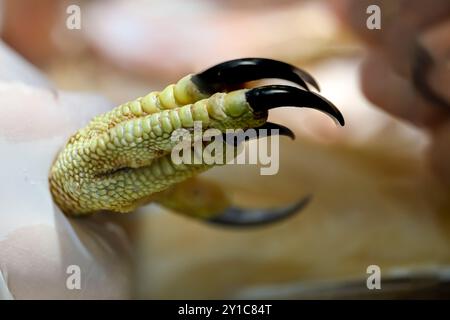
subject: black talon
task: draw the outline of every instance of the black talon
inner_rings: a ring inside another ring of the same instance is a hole
[[[416,42],[414,50],[415,54],[415,59],[413,60],[412,71],[412,78],[413,84],[416,89],[423,97],[430,101],[437,106],[440,106],[449,109],[450,105],[445,98],[442,97],[433,90],[428,81],[428,76],[435,64],[434,60],[429,52],[418,42]]]
[[[249,131],[239,131],[235,133],[222,133],[222,140],[231,145],[236,147],[244,141],[248,141],[256,138],[269,137],[267,136],[277,135],[290,137],[293,141],[295,138],[295,134],[288,128],[284,126],[275,123],[267,122],[265,124],[259,127],[252,129],[247,130]],[[260,129],[264,129],[264,131],[258,130]],[[277,129],[279,131],[273,131]]]
[[[295,87],[282,85],[270,85],[251,89],[246,92],[246,100],[255,111],[266,111],[273,108],[287,106],[306,107],[319,110],[333,117],[342,127],[346,124],[343,116],[341,113],[332,103],[321,96],[313,92],[305,91]]]
[[[287,80],[296,83],[305,89],[309,91],[308,83],[319,91],[321,90],[314,78],[307,72],[289,64],[275,60],[262,58],[244,58],[242,59],[231,60],[214,66],[196,75],[192,76],[191,81],[203,92],[211,93],[225,91],[249,81],[258,80],[268,78],[275,78]]]
[[[307,196],[297,202],[285,207],[268,209],[244,209],[236,207],[231,207],[227,209],[222,214],[206,221],[210,223],[226,226],[235,227],[250,227],[268,224],[285,219],[300,211],[302,209],[308,204],[311,199],[311,196]]]
[[[273,132],[272,130],[279,130],[274,132],[281,136],[286,136],[292,139],[293,140],[295,140],[295,135],[293,131],[286,127],[275,123],[270,122],[266,122],[265,124],[259,127],[255,128],[256,132],[258,133],[258,137],[271,136]],[[262,135],[263,132],[259,131],[259,129],[266,129],[265,131],[266,135]]]

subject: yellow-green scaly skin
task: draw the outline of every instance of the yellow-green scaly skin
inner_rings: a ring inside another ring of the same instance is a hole
[[[192,128],[195,121],[201,121],[204,129],[213,128],[221,130],[242,128],[243,129],[260,126],[266,121],[267,114],[254,114],[245,99],[246,89],[225,93],[216,93],[210,96],[201,93],[191,81],[190,74],[174,84],[170,85],[160,92],[153,92],[144,97],[123,104],[104,114],[97,116],[85,127],[72,136],[57,157],[51,169],[49,179],[51,191],[54,199],[63,212],[72,215],[83,215],[105,210],[120,212],[128,212],[149,201],[158,201],[158,196],[166,194],[170,196],[170,192],[162,192],[189,178],[213,166],[204,164],[190,165],[185,164],[177,165],[171,162],[170,153],[175,144],[170,138],[173,131],[180,128]],[[166,199],[159,200],[162,204],[169,203],[171,208],[177,208],[176,200]]]

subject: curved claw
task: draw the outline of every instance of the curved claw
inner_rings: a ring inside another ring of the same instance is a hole
[[[270,122],[266,122],[265,124],[261,126],[244,132],[245,131],[234,133],[223,133],[222,136],[223,141],[235,147],[244,141],[253,140],[251,139],[267,137],[274,135],[286,136],[294,140],[296,135],[288,128],[284,126],[274,123]]]
[[[255,111],[266,111],[274,108],[286,106],[306,107],[319,110],[329,115],[342,126],[346,124],[343,116],[339,110],[329,101],[323,97],[313,92],[302,90],[295,87],[283,85],[269,85],[251,89],[246,92],[246,100]]]
[[[309,73],[294,66],[280,61],[262,58],[244,58],[224,62],[214,66],[196,75],[192,76],[191,81],[203,92],[211,93],[221,91],[228,91],[225,89],[250,81],[268,78],[275,78],[287,80],[296,83],[305,89],[309,91],[307,83],[320,91],[320,89],[316,81]]]
[[[295,140],[295,135],[293,131],[286,127],[285,126],[270,122],[266,122],[265,124],[259,127],[255,128],[255,131],[256,129],[258,134],[258,138],[260,137],[271,136],[274,131],[271,130],[279,130],[274,132],[281,136],[286,136],[292,139],[293,140]],[[259,129],[265,129],[264,131],[260,131]]]
[[[251,227],[269,224],[285,219],[297,213],[307,205],[311,199],[311,196],[307,196],[289,206],[269,209],[244,209],[236,207],[230,207],[218,216],[207,220],[210,223],[226,226],[235,227]]]

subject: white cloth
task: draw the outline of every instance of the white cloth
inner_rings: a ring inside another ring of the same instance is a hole
[[[8,63],[7,67],[3,62],[0,71],[0,146],[1,153],[0,182],[0,299],[93,298],[127,298],[130,290],[128,239],[120,226],[107,217],[95,217],[91,219],[67,219],[53,203],[48,186],[48,172],[57,153],[71,134],[84,125],[94,116],[111,108],[111,103],[96,95],[61,92],[51,89],[49,82],[36,71],[4,47],[0,45],[0,58]],[[70,285],[73,273],[72,265],[79,270],[80,290]]]

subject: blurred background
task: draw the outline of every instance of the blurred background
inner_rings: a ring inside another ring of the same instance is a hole
[[[383,24],[381,30],[366,30],[367,6],[373,2],[380,4],[383,20],[394,8],[388,8],[385,1],[246,1],[166,0],[106,1],[2,0],[1,5],[1,37],[4,43],[34,65],[47,80],[49,88],[77,92],[94,92],[105,97],[116,105],[162,88],[189,73],[195,73],[225,60],[252,56],[273,58],[299,66],[314,75],[321,86],[322,94],[339,108],[346,118],[346,127],[338,128],[325,116],[312,110],[273,110],[271,120],[289,127],[297,134],[296,142],[281,139],[280,172],[274,176],[260,176],[257,166],[229,166],[211,170],[204,175],[224,186],[237,205],[252,207],[280,205],[312,192],[314,201],[300,214],[275,225],[253,230],[234,230],[218,228],[174,214],[153,204],[139,209],[128,227],[133,239],[132,298],[348,298],[449,297],[450,264],[449,135],[447,109],[426,105],[422,96],[404,98],[407,112],[397,106],[393,93],[400,93],[406,97],[409,74],[400,68],[394,82],[378,68],[367,63],[367,57],[381,51],[390,41],[378,40],[398,29],[408,35],[408,22],[398,28],[392,23]],[[413,33],[421,35],[422,26],[448,20],[450,10],[445,2],[434,0],[428,7],[438,6],[439,15],[421,11],[415,0],[407,13],[414,22],[426,16],[429,22],[420,23]],[[367,290],[367,267],[375,264],[381,268],[383,290]],[[74,11],[67,11],[71,4],[80,7],[81,28],[69,29],[67,23]],[[448,93],[448,60],[447,71],[443,76],[438,69],[435,91]],[[377,80],[377,91],[365,82],[368,78]],[[406,50],[399,60],[409,60]],[[364,70],[375,70],[361,76],[361,65]],[[405,39],[398,32],[397,39]]]

